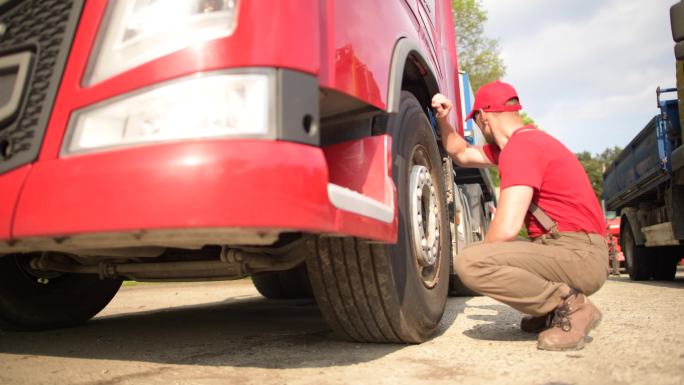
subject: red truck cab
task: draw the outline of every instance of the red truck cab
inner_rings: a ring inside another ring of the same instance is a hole
[[[616,216],[614,212],[608,212],[606,215],[606,240],[609,250],[609,260],[608,262],[612,269],[611,274],[620,274],[620,267],[624,265],[625,258],[620,245],[620,217]]]
[[[330,326],[344,337],[361,341],[421,342],[431,335],[443,313],[453,258],[450,227],[454,214],[448,196],[456,181],[451,161],[446,160],[428,118],[431,95],[440,91],[460,105],[458,73],[451,2],[444,0],[346,1],[324,0],[190,0],[178,2],[128,0],[112,1],[52,0],[37,2],[11,0],[0,4],[0,91],[0,137],[0,282],[0,326],[10,329],[42,329],[84,322],[107,304],[124,279],[154,281],[233,279],[252,275],[262,292],[272,289],[281,275],[303,270]],[[451,124],[463,133],[461,109],[455,107]]]

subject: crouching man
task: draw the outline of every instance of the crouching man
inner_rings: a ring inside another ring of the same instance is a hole
[[[496,213],[483,242],[463,250],[457,257],[456,271],[465,285],[475,291],[493,298],[528,315],[521,320],[521,330],[538,334],[538,348],[548,350],[571,350],[583,348],[589,331],[598,325],[603,315],[587,297],[600,289],[608,275],[605,223],[601,209],[585,171],[575,156],[557,140],[533,126],[524,124],[519,114],[521,107],[517,93],[509,84],[497,81],[485,85],[478,90],[473,109],[466,119],[473,119],[482,131],[487,143],[483,146],[471,146],[453,130],[447,118],[452,109],[452,103],[441,94],[434,95],[432,102],[440,128],[443,145],[448,154],[462,167],[485,167],[498,165],[501,179],[499,204]],[[524,222],[532,242],[516,238]]]

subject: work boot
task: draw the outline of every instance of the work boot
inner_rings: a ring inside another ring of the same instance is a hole
[[[541,316],[533,316],[529,315],[522,318],[520,323],[520,327],[522,331],[529,333],[533,333],[537,334],[551,327],[551,322],[553,318],[554,313],[553,311]]]
[[[583,294],[573,290],[570,295],[563,299],[560,305],[554,310],[550,328],[540,333],[538,339],[538,349],[559,351],[570,350],[578,350],[584,347],[588,333],[600,323],[602,317],[601,313],[591,301]]]

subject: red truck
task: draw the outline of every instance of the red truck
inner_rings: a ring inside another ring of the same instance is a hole
[[[615,212],[606,212],[606,240],[609,251],[609,258],[608,262],[611,269],[611,274],[619,275],[621,269],[624,265],[625,258],[620,245],[620,217],[616,216]]]
[[[467,202],[471,241],[482,235],[487,223],[484,208],[495,200],[487,172],[457,169],[440,148],[429,108],[432,95],[439,91],[461,104],[451,2],[446,0],[180,0],[176,1],[146,0],[5,0],[0,2],[0,324],[3,329],[35,330],[78,324],[91,318],[109,302],[124,280],[151,281],[225,280],[252,276],[258,289],[267,296],[285,298],[313,295],[333,330],[350,340],[380,342],[422,342],[431,336],[442,317],[448,292],[458,290],[458,279],[450,271],[459,246],[454,233],[465,186],[477,186],[481,195]],[[461,108],[455,108],[452,124],[463,133]]]

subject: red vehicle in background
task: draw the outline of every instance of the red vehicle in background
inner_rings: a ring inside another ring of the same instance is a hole
[[[609,264],[611,268],[611,274],[619,275],[621,270],[624,266],[625,259],[619,242],[620,228],[620,217],[616,217],[615,212],[608,212],[606,215],[606,225],[607,223],[606,239],[609,249]]]
[[[384,342],[420,342],[430,337],[440,321],[448,292],[459,282],[451,272],[457,249],[455,198],[463,185],[480,186],[479,202],[471,202],[469,240],[486,229],[485,203],[495,200],[486,171],[457,169],[441,150],[429,108],[432,95],[439,91],[461,104],[451,2],[446,0],[109,0],[0,1],[0,326],[6,329],[47,329],[85,322],[105,306],[124,280],[153,281],[221,280],[251,276],[260,292],[275,299],[314,296],[331,327],[349,340]],[[451,123],[463,134],[462,108],[455,108]]]

